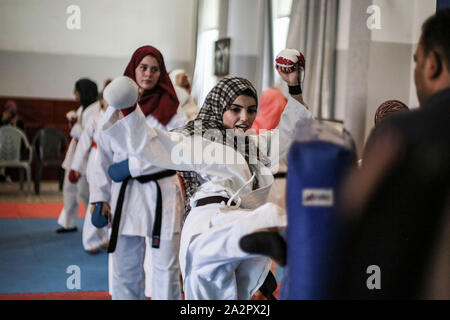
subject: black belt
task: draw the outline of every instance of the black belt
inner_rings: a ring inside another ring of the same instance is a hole
[[[208,197],[197,200],[196,207],[204,206],[205,205],[215,203],[221,203],[223,200],[226,204],[229,200],[230,199],[225,197],[219,196],[210,196],[212,197]],[[235,204],[233,201],[232,203],[233,207]]]
[[[159,248],[160,242],[161,229],[162,219],[162,203],[161,190],[157,180],[176,175],[176,171],[170,170],[166,170],[154,174],[141,176],[134,178],[128,177],[122,182],[118,197],[112,225],[112,230],[111,237],[109,242],[108,253],[114,252],[116,247],[121,216],[124,198],[127,185],[130,179],[135,179],[141,183],[147,183],[153,181],[155,182],[157,189],[157,198],[155,214],[155,218],[153,227],[152,238],[152,248]]]
[[[265,297],[269,300],[277,300],[273,295],[274,291],[277,289],[277,284],[276,279],[271,271],[270,270],[264,282],[260,288],[259,289],[259,290],[263,295]]]
[[[287,176],[287,172],[282,172],[274,174],[274,177],[275,179],[280,178],[286,178]]]

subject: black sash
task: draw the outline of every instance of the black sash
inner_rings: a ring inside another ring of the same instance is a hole
[[[157,189],[157,200],[156,204],[155,217],[152,234],[152,248],[159,248],[160,244],[160,240],[162,219],[162,203],[161,190],[157,180],[176,175],[176,171],[170,170],[166,170],[153,174],[136,177],[137,178],[128,177],[123,181],[120,189],[112,225],[112,231],[107,252],[110,253],[114,252],[116,247],[119,229],[122,210],[125,193],[127,185],[130,179],[134,179],[138,181],[143,184],[153,181],[155,182]]]
[[[277,289],[277,284],[276,279],[271,271],[270,270],[264,282],[260,288],[259,289],[259,290],[263,295],[265,297],[269,300],[278,300],[273,296],[273,292]]]
[[[196,207],[204,206],[205,205],[215,203],[221,203],[223,200],[226,204],[229,200],[229,198],[227,198],[219,196],[210,196],[212,197],[203,198],[198,200],[196,204]],[[235,204],[234,200],[232,203],[233,207]]]
[[[277,179],[278,177],[278,179],[282,178],[286,178],[287,176],[287,172],[281,172],[274,174],[274,178]]]

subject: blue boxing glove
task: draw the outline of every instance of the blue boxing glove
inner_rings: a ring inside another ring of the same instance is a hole
[[[121,182],[131,175],[130,172],[129,167],[129,163],[128,159],[127,159],[120,162],[114,164],[109,167],[108,172],[109,175],[111,179],[115,182]]]
[[[108,223],[108,219],[107,217],[102,215],[101,213],[103,204],[102,202],[99,202],[94,204],[91,217],[91,221],[93,225],[97,228],[101,228],[105,227]]]

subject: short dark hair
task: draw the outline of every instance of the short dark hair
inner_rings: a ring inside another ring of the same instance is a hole
[[[450,33],[450,8],[446,8],[439,11],[437,13],[426,20],[422,27],[422,34],[421,43],[423,47],[425,55],[428,55],[431,51],[435,51],[439,55],[446,65],[450,71],[450,41],[449,37]]]

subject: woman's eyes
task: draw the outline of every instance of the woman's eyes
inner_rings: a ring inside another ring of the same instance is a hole
[[[157,73],[159,70],[159,68],[157,67],[151,67],[150,70],[152,73]],[[144,72],[149,68],[146,66],[141,66],[140,68],[142,72]]]
[[[231,108],[230,110],[234,112],[235,113],[240,113],[242,109],[240,108]],[[252,114],[254,114],[258,111],[255,109],[247,109],[247,113]]]

